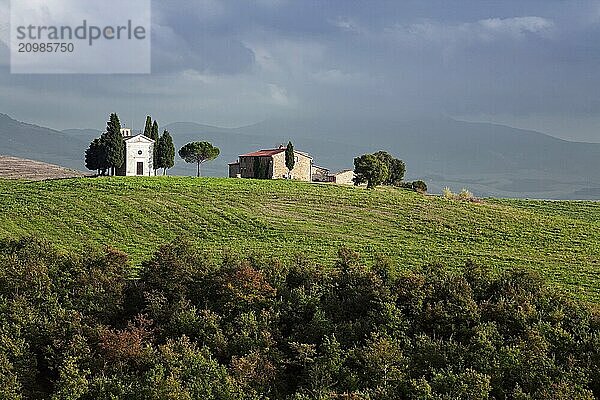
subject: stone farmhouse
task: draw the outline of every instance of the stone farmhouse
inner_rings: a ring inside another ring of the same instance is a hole
[[[298,151],[294,151],[295,161],[294,168],[289,172],[285,164],[285,146],[280,146],[279,148],[262,150],[240,155],[237,162],[229,163],[229,177],[233,177],[263,179],[293,179],[310,182],[312,176],[313,158],[308,154]]]
[[[354,185],[353,179],[355,175],[352,169],[347,169],[343,170],[334,173],[330,173],[330,170],[326,168],[318,166],[313,166],[312,181],[315,182],[332,183],[348,185]]]
[[[355,175],[353,170],[349,169],[345,169],[347,170],[342,170],[335,173],[329,175],[328,178],[328,182],[339,184],[349,185],[353,185],[354,183],[353,179]]]
[[[312,175],[312,181],[315,182],[327,182],[329,181],[328,177],[330,172],[327,168],[315,165],[313,166]]]
[[[285,164],[285,146],[282,145],[275,149],[264,149],[238,156],[238,161],[229,164],[229,178],[279,179],[292,179],[310,182],[325,182],[352,185],[354,174],[352,170],[344,170],[331,175],[328,169],[313,164],[313,157],[306,153],[294,150],[295,162],[294,168],[289,172]]]
[[[155,176],[155,171],[153,165],[153,158],[154,140],[147,137],[142,133],[133,136],[131,129],[124,127],[121,131],[125,144],[125,161],[122,167],[115,171],[116,175],[121,176]]]

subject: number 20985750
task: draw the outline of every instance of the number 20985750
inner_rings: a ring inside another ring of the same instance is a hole
[[[29,42],[25,43],[18,43],[18,52],[21,53],[72,53],[75,49],[74,44],[72,43],[51,42],[47,43],[32,43]]]

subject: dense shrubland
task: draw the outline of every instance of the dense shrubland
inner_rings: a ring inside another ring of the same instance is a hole
[[[341,250],[335,267],[324,268],[299,260],[288,265],[272,259],[246,259],[228,254],[217,259],[181,241],[161,248],[141,269],[136,280],[131,280],[126,254],[112,249],[79,257],[57,253],[45,243],[30,239],[0,242],[0,398],[106,399],[115,398],[142,399],[339,399],[460,398],[571,399],[600,397],[600,319],[597,310],[562,296],[530,272],[517,269],[499,274],[471,264],[455,272],[436,265],[400,272],[383,259],[367,270],[353,251]]]

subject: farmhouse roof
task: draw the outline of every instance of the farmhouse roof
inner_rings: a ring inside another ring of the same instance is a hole
[[[282,149],[280,148],[276,149],[265,149],[253,152],[240,155],[240,157],[255,157],[272,156],[278,154],[282,152],[285,152],[285,148]]]
[[[285,147],[281,148],[273,149],[264,149],[257,151],[240,155],[240,157],[270,157],[275,155],[286,151]],[[312,157],[306,153],[305,152],[297,151],[295,149],[294,153],[297,154],[307,157],[312,159]]]

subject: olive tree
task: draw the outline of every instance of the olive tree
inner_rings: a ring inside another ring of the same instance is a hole
[[[388,178],[389,174],[388,166],[376,156],[372,154],[366,154],[354,159],[355,173],[354,184],[358,185],[363,183],[367,183],[367,188],[372,188],[383,183]]]

